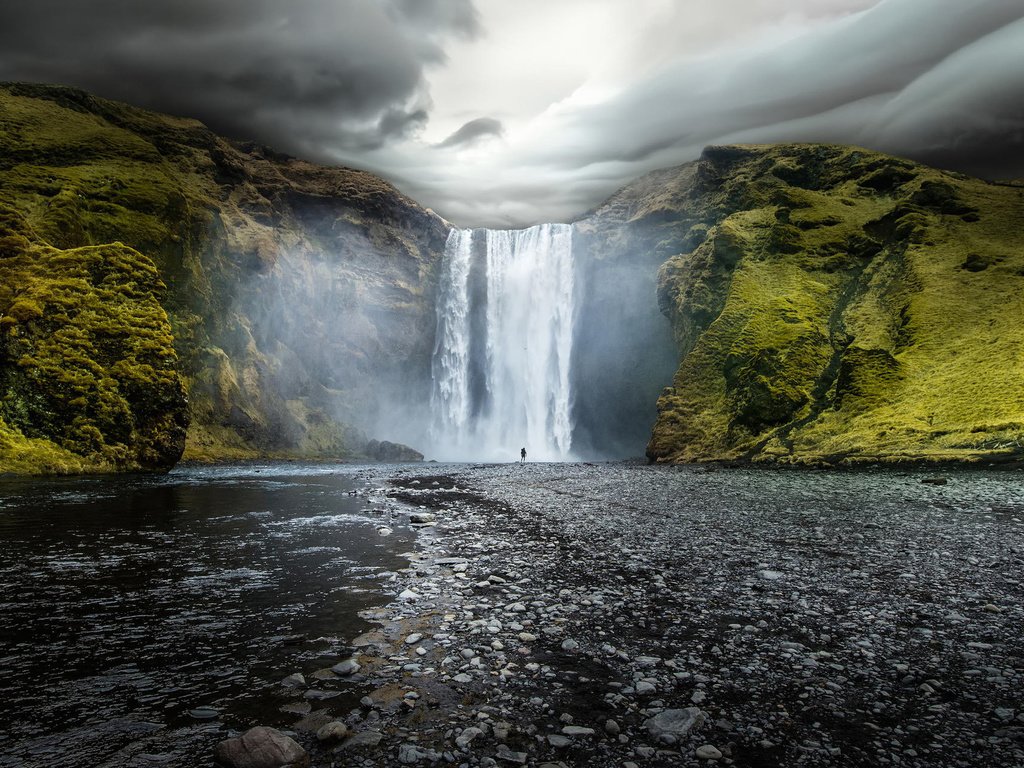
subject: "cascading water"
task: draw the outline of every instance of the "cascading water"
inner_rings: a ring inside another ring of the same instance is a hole
[[[570,457],[572,434],[570,370],[574,314],[574,272],[572,254],[572,226],[563,224],[542,224],[523,230],[452,230],[447,241],[437,313],[436,343],[432,363],[432,455],[441,459],[510,461],[518,457],[519,448],[525,445],[532,460],[564,460]]]

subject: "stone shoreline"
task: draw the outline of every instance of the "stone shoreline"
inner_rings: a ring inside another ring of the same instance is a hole
[[[616,465],[509,466],[370,469],[371,497],[388,497],[381,510],[421,521],[420,547],[392,585],[398,600],[363,615],[379,627],[353,640],[353,662],[334,667],[342,685],[367,689],[360,707],[344,714],[314,701],[294,729],[316,766],[453,765],[465,766],[858,765],[926,766],[1024,764],[1024,714],[1018,700],[1024,673],[1022,638],[1024,494],[1012,476],[954,475],[948,485],[924,484],[924,473],[773,473]]]

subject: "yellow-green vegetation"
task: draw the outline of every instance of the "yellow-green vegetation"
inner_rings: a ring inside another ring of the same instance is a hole
[[[0,208],[0,239],[4,244],[0,262],[0,472],[56,473],[170,468],[181,455],[184,445],[187,405],[167,316],[159,300],[165,288],[151,259],[120,243],[63,250],[44,244],[15,210]]]
[[[228,142],[197,121],[161,115],[59,86],[0,84],[0,207],[6,217],[0,229],[0,331],[5,344],[0,373],[8,397],[0,414],[0,471],[78,471],[145,466],[162,442],[179,446],[183,414],[165,397],[153,397],[152,407],[165,409],[162,419],[133,410],[171,375],[171,344],[188,396],[189,429],[185,458],[211,460],[268,456],[350,456],[367,440],[345,423],[373,411],[382,370],[401,370],[429,358],[432,279],[446,233],[444,223],[371,174],[344,168],[321,168],[254,145]],[[153,434],[139,441],[145,424]],[[168,466],[164,456],[152,466]]]
[[[880,462],[1011,461],[1024,459],[1024,232],[1024,185],[988,183],[856,148],[815,145],[710,147],[698,162],[679,173],[693,180],[674,226],[698,230],[689,247],[662,266],[659,285],[661,307],[672,321],[682,360],[672,386],[663,391],[648,454],[658,461],[746,460],[818,465]]]

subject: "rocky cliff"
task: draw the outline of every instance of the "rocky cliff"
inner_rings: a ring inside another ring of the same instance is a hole
[[[658,461],[750,460],[795,464],[833,464],[912,461],[1006,461],[1024,458],[1024,237],[1024,185],[984,182],[856,148],[816,145],[710,147],[696,163],[650,175],[623,190],[593,214],[590,227],[605,239],[625,231],[630,241],[608,249],[630,250],[642,231],[660,252],[675,251],[658,272],[658,301],[672,328],[681,361],[673,382],[662,394],[647,456]]]
[[[0,471],[83,471],[93,469],[164,468],[184,458],[240,458],[262,456],[356,455],[367,449],[367,437],[391,438],[375,431],[395,401],[423,402],[433,338],[435,269],[449,225],[373,175],[348,169],[319,167],[255,146],[228,142],[194,121],[155,114],[67,88],[12,84],[0,86]]]
[[[450,225],[369,173],[320,167],[216,136],[198,122],[155,114],[66,88],[12,84],[0,87],[0,472],[162,469],[179,460],[302,456],[415,458],[399,441],[426,421],[438,265]],[[577,317],[573,367],[575,450],[602,456],[633,447],[653,429],[647,455],[657,461],[747,460],[797,464],[1021,459],[1024,454],[1024,252],[1017,223],[1024,220],[1024,185],[987,183],[856,148],[815,145],[710,147],[696,163],[646,175],[576,222]]]

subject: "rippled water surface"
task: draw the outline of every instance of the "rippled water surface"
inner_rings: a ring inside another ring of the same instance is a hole
[[[380,590],[383,580],[408,563],[399,554],[411,548],[411,537],[399,527],[388,538],[378,535],[381,504],[350,493],[360,485],[352,467],[280,466],[183,469],[164,477],[97,478],[58,480],[0,480],[0,751],[0,765],[95,765],[101,758],[115,764],[182,764],[190,747],[205,751],[216,730],[282,721],[279,681],[285,674],[328,666],[346,653],[347,641],[367,628],[356,612],[386,601]],[[161,724],[181,735],[156,749],[117,751]]]

